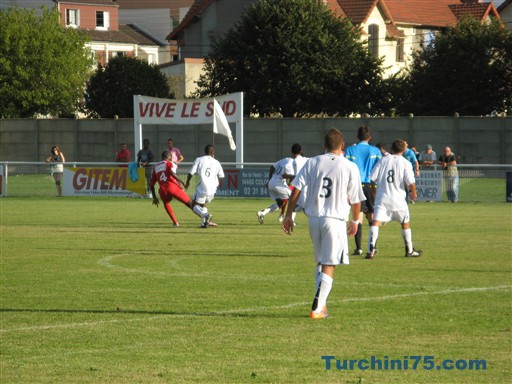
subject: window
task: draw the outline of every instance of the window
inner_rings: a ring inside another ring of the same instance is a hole
[[[109,28],[109,12],[97,11],[96,14],[96,29],[103,30],[108,30]]]
[[[376,24],[370,24],[368,30],[369,34],[368,41],[368,48],[370,53],[375,57],[379,57],[379,26]]]
[[[396,54],[396,62],[404,62],[404,40],[403,38],[399,38],[397,39]]]
[[[79,16],[80,14],[78,9],[66,9],[66,26],[76,28],[80,26],[80,18]]]

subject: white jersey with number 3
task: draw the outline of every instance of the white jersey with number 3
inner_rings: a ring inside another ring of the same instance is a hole
[[[189,173],[192,175],[198,174],[200,178],[200,181],[197,186],[196,191],[203,195],[208,195],[206,196],[214,195],[219,184],[218,178],[224,178],[224,173],[220,162],[211,156],[206,155],[201,157],[196,158]]]
[[[307,194],[304,206],[306,215],[312,217],[328,217],[348,221],[351,203],[357,203],[365,200],[364,194],[361,187],[361,181],[359,171],[355,163],[351,162],[342,156],[330,153],[326,153],[309,159],[294,179],[292,184],[302,192],[307,185]]]
[[[410,162],[402,156],[394,155],[389,155],[383,157],[375,166],[369,178],[377,184],[377,195],[375,201],[375,207],[381,205],[390,211],[399,211],[408,209],[406,198],[406,190],[407,186],[415,183],[415,177]]]

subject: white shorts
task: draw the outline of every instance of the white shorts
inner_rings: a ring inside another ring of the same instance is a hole
[[[281,184],[277,185],[273,185],[275,186],[268,185],[270,186],[268,187],[270,196],[273,200],[281,199],[282,200],[286,200],[290,198],[291,192],[290,188]]]
[[[405,210],[393,211],[387,210],[385,206],[379,205],[375,207],[374,212],[373,219],[381,222],[385,222],[396,221],[402,224],[408,223],[410,220],[410,216],[408,206]]]
[[[309,217],[308,219],[310,236],[312,240],[314,249],[315,262],[324,265],[330,265],[349,264],[349,253],[346,222],[338,219],[321,217]]]
[[[203,194],[197,191],[196,190],[193,200],[196,202],[200,204],[205,204],[209,203],[214,199],[214,195],[209,195]]]

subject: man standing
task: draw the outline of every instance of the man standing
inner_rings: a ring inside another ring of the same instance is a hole
[[[445,176],[446,192],[448,201],[452,203],[457,203],[458,201],[459,178],[458,173],[456,158],[455,154],[452,152],[450,147],[445,147],[444,152],[439,158],[438,163],[442,165],[444,170]]]
[[[371,132],[369,126],[361,126],[358,130],[357,136],[359,140],[359,144],[351,146],[346,149],[345,157],[356,164],[359,170],[362,183],[362,187],[366,200],[362,202],[358,228],[355,238],[356,248],[353,255],[362,255],[363,252],[361,243],[362,239],[362,233],[363,213],[365,214],[370,225],[373,219],[374,201],[376,192],[376,188],[375,184],[371,182],[369,176],[375,165],[382,157],[380,149],[369,144],[371,137]]]
[[[401,140],[395,140],[391,146],[392,154],[384,157],[379,161],[370,175],[370,179],[376,182],[377,186],[377,193],[375,204],[374,220],[371,226],[368,242],[368,252],[365,259],[373,259],[375,255],[375,246],[379,233],[379,229],[382,223],[386,223],[393,220],[401,223],[402,229],[402,235],[405,245],[405,257],[417,257],[422,255],[422,251],[418,251],[414,249],[412,241],[412,234],[410,224],[410,217],[408,205],[406,199],[406,190],[410,189],[409,197],[414,201],[417,198],[414,174],[409,162],[402,156],[407,147],[405,141]]]
[[[315,319],[321,319],[328,316],[326,304],[332,287],[335,267],[341,264],[349,264],[347,229],[349,236],[353,236],[357,230],[361,204],[364,199],[358,167],[343,157],[342,152],[344,145],[343,135],[338,129],[331,129],[326,135],[324,140],[325,154],[311,158],[294,179],[292,184],[295,188],[292,193],[282,227],[283,231],[287,234],[291,234],[293,230],[293,221],[292,216],[302,191],[307,185],[307,193],[305,201],[305,212],[308,217],[309,231],[313,244],[316,267],[316,292],[309,317]],[[346,227],[351,212],[353,221]]]
[[[211,222],[212,214],[209,214],[205,205],[213,200],[217,189],[224,177],[223,169],[219,161],[214,158],[215,153],[215,149],[213,145],[206,145],[205,150],[204,148],[205,155],[195,159],[187,177],[185,188],[188,189],[191,179],[194,174],[199,174],[200,180],[196,188],[195,194],[193,198],[194,202],[193,211],[202,218],[201,228],[205,228],[209,226],[213,226],[217,225]]]
[[[184,159],[183,155],[182,155],[180,149],[174,146],[174,142],[172,138],[169,138],[167,142],[167,151],[170,151],[171,155],[171,161],[172,161],[177,165],[183,161]]]
[[[424,151],[421,152],[418,159],[421,166],[424,167],[429,167],[437,162],[437,158],[436,152],[433,151],[432,145],[428,144],[427,144]]]
[[[125,164],[120,166],[128,167],[127,166],[131,159],[131,154],[127,147],[127,143],[123,143],[120,145],[120,149],[116,152],[115,161],[119,163],[123,163]]]
[[[179,227],[179,224],[170,205],[170,201],[174,198],[181,202],[192,210],[193,208],[192,200],[190,198],[181,187],[183,183],[176,174],[176,165],[171,160],[171,153],[165,150],[162,154],[162,161],[158,162],[154,167],[150,181],[150,188],[153,198],[152,204],[156,205],[158,208],[159,201],[155,191],[155,184],[159,182],[159,194],[164,204],[164,208],[173,222],[174,226]]]
[[[152,151],[149,147],[150,143],[148,139],[144,139],[143,144],[143,148],[137,152],[137,162],[139,166],[145,168],[146,186],[149,195],[150,192],[149,183],[151,178],[152,170],[150,163],[154,162],[154,155]]]

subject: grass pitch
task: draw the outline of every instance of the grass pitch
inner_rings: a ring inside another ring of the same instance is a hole
[[[172,228],[163,208],[152,207],[150,200],[121,198],[33,198],[16,197],[0,199],[1,219],[1,270],[0,383],[293,383],[314,382],[339,383],[503,383],[511,381],[511,240],[512,208],[511,204],[419,203],[411,206],[414,247],[424,250],[422,258],[405,259],[399,224],[391,223],[381,228],[378,253],[374,261],[352,256],[350,266],[337,268],[329,303],[330,319],[313,321],[307,317],[314,292],[314,267],[306,217],[298,214],[298,224],[292,237],[281,232],[276,213],[267,216],[264,226],[258,224],[255,212],[272,203],[266,199],[215,199],[209,206],[219,227],[200,230],[198,218],[178,203],[173,204],[182,227]],[[422,362],[414,371],[409,358],[409,369],[337,369],[334,363],[329,371],[322,356],[333,356],[338,360],[387,359],[403,360],[405,356],[433,356],[436,366],[431,370]],[[486,360],[486,369],[436,369],[443,360]]]

